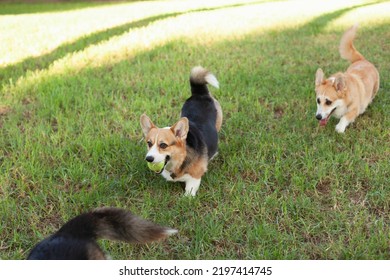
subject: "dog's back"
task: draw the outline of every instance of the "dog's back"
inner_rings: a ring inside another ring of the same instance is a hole
[[[117,208],[110,208],[99,208],[93,211],[79,215],[68,222],[54,234],[37,244],[29,254],[28,259],[43,260],[79,260],[106,259],[105,255],[98,245],[96,240],[100,238],[134,243],[144,243],[159,240],[177,232],[176,230],[160,226],[146,220],[140,218],[125,210]]]
[[[205,69],[199,66],[192,68],[190,76],[191,97],[187,99],[183,106],[181,113],[181,117],[187,117],[189,121],[189,132],[187,138],[187,144],[199,152],[204,148],[203,145],[206,145],[208,156],[210,159],[217,152],[218,136],[218,131],[220,130],[222,122],[222,112],[221,107],[217,100],[210,95],[207,85],[208,84],[218,88],[219,84],[215,76]]]

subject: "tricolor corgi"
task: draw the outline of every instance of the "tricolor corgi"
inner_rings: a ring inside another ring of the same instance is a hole
[[[148,151],[145,158],[147,162],[158,166],[154,171],[161,174],[167,181],[176,181],[185,182],[185,195],[195,196],[201,182],[201,178],[207,170],[208,162],[217,154],[218,142],[218,132],[220,131],[222,123],[222,110],[220,104],[210,93],[207,86],[209,84],[217,88],[219,87],[219,83],[215,76],[205,69],[199,66],[191,69],[190,79],[190,83],[192,95],[187,99],[182,108],[180,120],[170,127],[159,128],[144,114],[140,117],[140,122],[147,145]]]
[[[319,68],[316,73],[315,85],[317,108],[316,116],[321,126],[325,126],[332,115],[341,120],[336,126],[336,131],[343,134],[347,126],[355,120],[357,116],[364,113],[367,107],[372,101],[376,94],[379,88],[379,74],[374,65],[365,59],[363,55],[356,50],[353,44],[357,28],[356,24],[345,32],[341,39],[339,50],[341,57],[352,63],[344,73],[339,72],[325,79],[323,71]]]
[[[29,260],[92,260],[107,259],[108,257],[95,241],[100,238],[135,243],[144,243],[163,239],[177,232],[177,230],[160,226],[136,216],[127,210],[106,207],[96,209],[90,212],[82,214],[72,219],[60,228],[56,233],[37,244],[31,251],[28,257]]]

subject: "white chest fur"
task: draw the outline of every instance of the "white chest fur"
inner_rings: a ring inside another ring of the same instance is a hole
[[[178,178],[173,179],[171,176],[171,173],[164,169],[162,173],[160,174],[168,181],[181,182],[185,182],[186,186],[185,191],[186,189],[186,193],[184,193],[188,196],[195,196],[200,184],[201,180],[202,179],[197,179],[188,174],[184,174],[184,175]]]
[[[343,101],[336,101],[340,104],[337,105],[337,107],[333,113],[333,116],[339,119],[346,114],[347,110],[347,107]]]
[[[187,180],[192,179],[192,176],[188,175],[190,174],[185,174],[182,176],[178,178],[173,179],[171,176],[171,174],[172,173],[168,172],[165,168],[161,174],[167,181],[182,182],[186,182]]]

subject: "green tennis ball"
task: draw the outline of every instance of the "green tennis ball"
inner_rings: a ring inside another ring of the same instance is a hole
[[[157,173],[160,173],[164,167],[164,161],[162,161],[158,163],[147,162],[147,165],[149,169]]]

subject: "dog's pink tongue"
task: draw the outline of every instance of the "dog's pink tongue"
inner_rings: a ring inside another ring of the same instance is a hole
[[[326,125],[328,121],[329,117],[328,117],[324,119],[321,119],[319,122],[320,126],[326,126]]]

